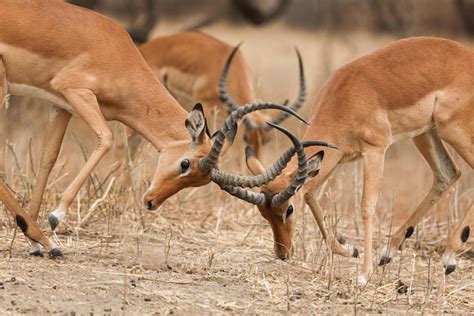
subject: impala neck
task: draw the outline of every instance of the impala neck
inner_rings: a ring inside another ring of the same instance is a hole
[[[185,121],[188,114],[168,92],[156,80],[156,84],[150,84],[149,89],[135,89],[138,91],[127,96],[127,100],[131,100],[121,110],[115,118],[139,133],[146,139],[160,152],[168,144],[172,142],[187,140],[189,136],[185,127]]]

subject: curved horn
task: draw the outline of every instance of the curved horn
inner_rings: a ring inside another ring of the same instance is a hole
[[[308,124],[300,115],[293,110],[280,104],[265,102],[255,102],[238,108],[230,113],[226,119],[223,126],[218,132],[214,142],[208,155],[200,159],[199,164],[201,171],[208,174],[216,165],[219,158],[220,152],[222,149],[226,135],[232,128],[236,122],[247,114],[258,110],[267,109],[278,109],[287,112],[296,117],[306,124]]]
[[[254,192],[249,190],[238,187],[234,187],[225,185],[219,185],[221,189],[238,198],[248,202],[255,205],[261,205],[265,203],[265,197],[263,193]]]
[[[234,100],[229,96],[227,89],[227,76],[233,59],[238,50],[242,44],[241,41],[231,52],[227,59],[222,72],[219,83],[220,100],[226,104],[230,111],[235,111],[238,107]],[[257,129],[256,124],[252,121],[244,117],[243,121],[247,128],[253,130]]]
[[[296,176],[292,180],[286,189],[281,192],[277,194],[273,197],[271,202],[273,207],[280,207],[288,200],[292,197],[300,186],[303,185],[308,175],[306,154],[302,145],[298,142],[296,143],[294,142],[298,159],[298,167]],[[278,128],[278,126],[272,124],[273,127]]]
[[[213,182],[222,185],[240,187],[249,187],[247,188],[258,187],[274,180],[285,169],[291,158],[296,152],[297,148],[294,146],[280,156],[276,162],[262,173],[256,176],[244,176],[231,174],[216,168],[212,169],[210,177]],[[322,146],[334,149],[338,149],[336,147],[325,142],[317,141],[305,141],[300,144],[305,148],[312,146]]]
[[[300,87],[299,94],[297,99],[290,107],[293,111],[298,111],[304,103],[306,94],[305,79],[303,64],[301,55],[297,47],[295,47],[296,52],[298,60],[299,68]],[[281,112],[279,114],[272,118],[271,123],[275,124],[279,124],[288,118],[289,116],[288,114]],[[266,124],[261,127],[263,130],[267,130],[272,129],[270,125]]]

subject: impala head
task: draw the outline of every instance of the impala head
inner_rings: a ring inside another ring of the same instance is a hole
[[[190,141],[179,141],[171,143],[162,150],[159,157],[157,169],[154,176],[150,187],[145,194],[144,199],[145,205],[149,210],[153,210],[157,208],[168,198],[182,189],[188,187],[193,187],[205,185],[211,181],[209,176],[202,171],[200,167],[200,162],[209,152],[212,146],[211,139],[204,115],[202,105],[198,103],[190,113],[185,123],[190,136]]]
[[[202,186],[212,181],[212,171],[216,171],[219,157],[225,153],[232,143],[237,129],[237,121],[247,114],[262,109],[277,109],[286,111],[304,121],[297,113],[283,105],[268,103],[254,103],[240,108],[229,115],[220,130],[211,138],[201,104],[197,104],[189,114],[184,124],[190,135],[190,140],[175,142],[167,145],[161,152],[158,163],[158,167],[151,184],[144,196],[145,206],[150,210],[157,209],[165,200],[184,188]]]
[[[240,187],[220,186],[225,190],[231,194],[257,206],[263,217],[270,223],[274,237],[274,250],[277,257],[283,260],[290,257],[292,253],[292,239],[294,231],[295,212],[295,207],[291,201],[292,197],[308,178],[314,177],[319,171],[320,164],[324,155],[323,150],[317,153],[309,159],[307,159],[304,151],[304,147],[319,145],[335,148],[328,144],[320,142],[312,141],[300,143],[295,136],[288,131],[276,125],[271,125],[283,132],[290,138],[295,146],[281,157],[290,157],[296,152],[298,156],[298,164],[296,169],[281,174],[276,180],[266,185],[261,186],[259,193],[247,190]],[[251,148],[247,146],[246,151],[246,158],[247,166],[253,174],[263,174],[267,173]],[[283,164],[281,161],[275,164],[271,169],[278,165],[286,165],[290,159],[285,158]]]
[[[265,123],[269,121],[274,124],[279,124],[288,118],[289,114],[281,111],[278,115],[272,117],[259,113],[255,113],[252,118],[248,117],[244,118],[243,121],[245,129],[244,132],[244,141],[253,148],[257,156],[260,157],[261,147],[269,141],[271,137],[272,126]],[[224,102],[231,111],[235,110],[238,107],[234,100],[229,96],[227,89],[227,77],[233,59],[241,44],[239,44],[231,52],[225,64],[221,75],[219,87],[221,101]],[[296,49],[298,60],[300,84],[300,90],[297,100],[289,107],[297,112],[303,104],[305,99],[306,90],[303,65],[301,56],[298,50]],[[287,105],[288,101],[283,104]]]

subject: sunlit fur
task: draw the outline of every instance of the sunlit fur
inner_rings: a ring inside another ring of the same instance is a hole
[[[151,209],[156,209],[167,199],[184,188],[191,187],[198,187],[207,184],[211,181],[209,175],[202,172],[199,167],[199,159],[207,155],[211,147],[211,142],[208,136],[206,135],[202,144],[195,145],[189,141],[181,141],[173,143],[163,149],[160,155],[157,169],[151,184],[144,197],[144,202],[146,206],[151,202]],[[185,159],[189,159],[191,165],[186,172],[182,173],[180,162]]]

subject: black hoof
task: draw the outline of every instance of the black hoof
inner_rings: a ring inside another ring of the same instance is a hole
[[[62,257],[63,255],[59,248],[55,248],[50,251],[49,252],[49,257],[52,258]]]
[[[352,257],[357,258],[359,258],[359,252],[357,248],[354,248],[352,255]]]
[[[58,225],[59,223],[59,221],[56,216],[55,216],[52,214],[51,213],[48,217],[48,221],[53,232]]]
[[[448,265],[445,269],[445,275],[449,275],[450,274],[456,270],[456,265]]]
[[[382,257],[379,263],[379,266],[382,266],[391,262],[392,258],[388,257]]]
[[[29,255],[31,256],[40,257],[44,257],[44,255],[42,251],[41,250],[37,250],[33,252],[30,252]]]

